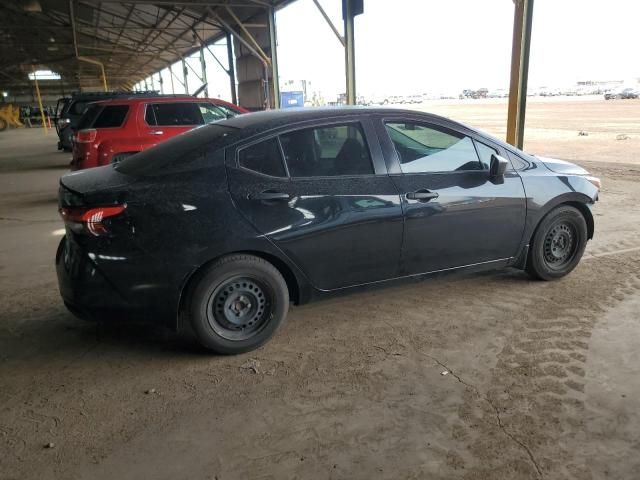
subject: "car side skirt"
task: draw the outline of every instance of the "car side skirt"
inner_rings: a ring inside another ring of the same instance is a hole
[[[515,266],[516,257],[508,257],[489,261],[428,272],[389,279],[341,288],[333,290],[322,290],[315,288],[311,297],[306,300],[311,301],[315,301],[336,296],[347,295],[352,293],[381,288],[385,288],[406,283],[433,279],[445,276],[465,275],[473,273],[503,269],[510,266]]]

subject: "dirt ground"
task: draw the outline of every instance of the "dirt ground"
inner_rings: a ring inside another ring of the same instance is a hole
[[[606,101],[600,96],[575,97],[534,97],[528,99],[524,148],[527,152],[570,160],[587,160],[621,163],[640,162],[640,99],[632,100],[616,100]],[[412,107],[455,119],[484,130],[504,140],[506,135],[507,99],[492,99],[474,100],[468,99],[457,101],[446,100],[434,101]]]
[[[37,129],[0,133],[0,479],[354,479],[633,479],[640,473],[640,185],[640,102],[558,101],[531,103],[528,150],[575,160],[603,178],[602,200],[595,206],[596,234],[581,265],[568,277],[551,283],[533,281],[518,270],[448,278],[372,291],[291,309],[288,323],[271,342],[254,353],[233,357],[212,356],[199,349],[191,338],[146,326],[83,323],[67,313],[58,296],[53,261],[62,226],[56,211],[57,178],[67,170],[68,154],[56,152],[54,136]],[[505,107],[497,101],[433,104],[430,109],[499,133]],[[588,137],[578,137],[578,129],[590,132]],[[629,140],[614,139],[625,132]]]

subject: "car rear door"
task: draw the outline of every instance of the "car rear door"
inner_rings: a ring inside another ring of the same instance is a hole
[[[405,219],[405,226],[402,250],[401,268],[402,274],[418,274],[484,263],[502,263],[517,254],[524,229],[526,213],[525,193],[519,174],[510,168],[502,178],[493,179],[488,175],[491,153],[504,154],[498,146],[483,138],[474,137],[471,131],[459,131],[446,124],[439,124],[416,117],[389,117],[376,123],[386,157],[389,161],[391,176],[398,188],[402,199]]]
[[[243,145],[229,152],[227,158],[229,187],[236,205],[251,224],[276,245],[305,273],[316,288],[329,290],[391,278],[397,276],[403,225],[402,211],[396,186],[389,177],[373,127],[368,118],[352,118],[301,126]]]

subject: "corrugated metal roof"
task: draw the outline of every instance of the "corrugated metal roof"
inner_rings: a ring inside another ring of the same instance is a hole
[[[72,9],[69,0],[18,0],[0,3],[0,90],[10,90],[15,94],[32,92],[27,74],[34,69],[51,69],[61,74],[63,79],[56,84],[46,83],[59,92],[62,87],[67,91],[80,89],[97,90],[102,88],[99,67],[77,60],[75,51],[70,11],[73,11],[79,55],[98,60],[104,64],[110,89],[128,88],[136,82],[194,52],[199,48],[199,38],[208,43],[219,39],[226,34],[209,13],[208,7],[233,24],[228,8],[243,22],[250,23],[252,18],[271,6],[280,7],[295,0],[185,0],[171,1],[133,0],[129,1],[109,0],[73,0]]]

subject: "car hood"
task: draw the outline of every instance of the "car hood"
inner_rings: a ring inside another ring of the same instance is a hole
[[[557,159],[546,157],[538,157],[537,158],[550,170],[556,173],[571,175],[587,175],[589,172],[583,168],[575,164],[565,161]]]

